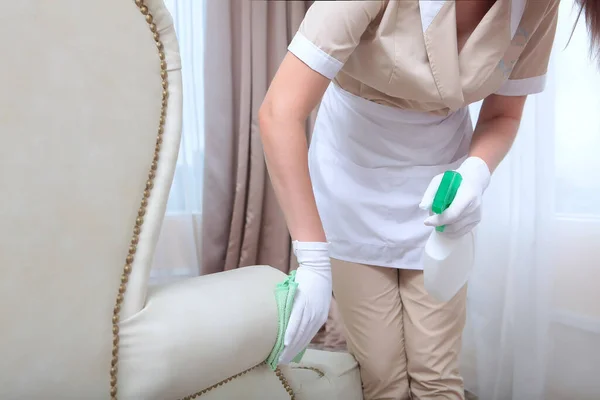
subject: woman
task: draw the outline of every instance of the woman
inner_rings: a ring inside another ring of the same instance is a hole
[[[446,225],[445,235],[461,236],[471,231],[480,220],[480,203],[492,173],[508,152],[517,132],[526,96],[542,90],[556,27],[558,0],[459,0],[455,1],[318,1],[310,8],[275,77],[259,113],[264,148],[271,178],[293,239],[294,251],[300,264],[296,277],[299,286],[280,362],[286,364],[307,345],[328,317],[332,288],[345,325],[348,347],[360,365],[365,400],[384,399],[464,399],[463,383],[457,367],[465,318],[466,288],[447,303],[438,303],[424,291],[421,259],[424,243],[434,226]],[[431,216],[429,210],[442,172],[456,169],[464,178],[455,200],[443,214]],[[308,155],[304,121],[321,100],[320,107]],[[473,132],[467,105],[484,99],[477,125]]]

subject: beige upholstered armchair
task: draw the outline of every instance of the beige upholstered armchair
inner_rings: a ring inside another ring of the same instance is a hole
[[[302,364],[272,371],[263,364],[275,341],[277,322],[273,288],[284,274],[268,266],[250,267],[149,289],[146,284],[177,158],[181,124],[182,87],[179,52],[170,15],[160,0],[36,0],[0,0],[2,36],[0,43],[2,87],[0,103],[0,400],[130,399],[157,400],[201,398],[231,400],[328,399],[361,400],[357,366],[349,354],[308,351]]]

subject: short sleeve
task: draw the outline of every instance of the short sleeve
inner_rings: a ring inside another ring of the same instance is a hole
[[[539,93],[544,90],[546,81],[546,74],[554,41],[557,26],[558,14],[558,1],[552,1],[541,22],[530,37],[523,51],[514,66],[507,81],[506,80],[496,94],[507,96],[521,96]]]
[[[341,69],[359,43],[364,33],[372,22],[376,19],[383,8],[384,1],[316,1],[308,10],[300,27],[287,49],[313,70],[330,79],[334,78]]]

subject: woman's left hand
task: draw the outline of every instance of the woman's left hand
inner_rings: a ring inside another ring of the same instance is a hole
[[[429,216],[425,221],[425,225],[435,227],[445,225],[444,234],[453,237],[460,237],[471,231],[481,221],[481,210],[482,196],[488,185],[490,180],[490,171],[487,165],[481,158],[475,157],[468,157],[456,171],[462,175],[462,182],[452,203],[443,213]],[[430,211],[433,203],[434,198],[442,179],[443,173],[433,178],[429,185],[419,206],[422,209]]]

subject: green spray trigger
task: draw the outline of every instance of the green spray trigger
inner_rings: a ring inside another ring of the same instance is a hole
[[[436,214],[440,214],[446,210],[451,204],[454,199],[462,181],[462,176],[457,171],[446,171],[443,176],[433,201],[432,208],[432,212]],[[439,232],[443,232],[446,226],[439,226],[435,228]]]

